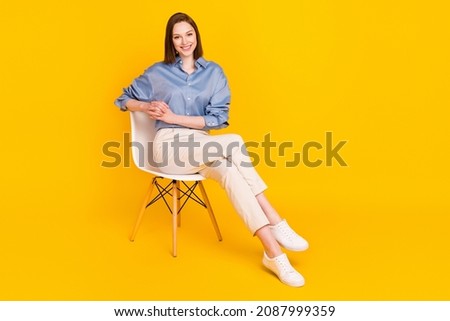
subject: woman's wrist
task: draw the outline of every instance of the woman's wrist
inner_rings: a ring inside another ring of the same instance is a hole
[[[139,102],[138,107],[138,111],[144,112],[148,110],[148,103],[146,102]]]
[[[147,104],[149,103],[139,101],[137,100],[131,99],[127,101],[124,107],[128,110],[131,111],[145,111],[148,109]]]
[[[172,117],[168,120],[170,124],[182,125],[179,123],[181,123],[181,119],[180,119],[181,117],[180,116],[176,114],[172,114]]]

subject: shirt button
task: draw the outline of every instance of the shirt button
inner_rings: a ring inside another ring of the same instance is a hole
[[[189,115],[189,111],[188,113],[185,114]]]
[[[191,83],[188,83],[188,86],[191,86]]]
[[[188,97],[187,100],[190,100],[192,98]]]

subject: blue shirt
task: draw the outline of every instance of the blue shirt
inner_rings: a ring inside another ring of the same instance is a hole
[[[115,100],[115,104],[122,110],[126,110],[125,105],[129,99],[148,102],[153,101],[162,101],[166,102],[174,113],[179,115],[194,116],[204,116],[205,124],[204,130],[224,128],[228,126],[230,96],[230,92],[227,80],[221,67],[217,64],[211,61],[207,61],[202,57],[196,60],[195,64],[196,68],[194,72],[189,74],[182,70],[182,61],[178,56],[174,64],[166,64],[162,62],[157,63],[146,69],[144,73],[134,80],[129,87],[123,89],[123,94]],[[170,124],[157,120],[155,125],[157,130],[161,128],[166,128],[183,127],[175,124]]]

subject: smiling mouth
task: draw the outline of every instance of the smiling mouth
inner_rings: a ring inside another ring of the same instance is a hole
[[[180,48],[185,51],[191,49],[192,45],[187,45],[189,46],[181,46]]]

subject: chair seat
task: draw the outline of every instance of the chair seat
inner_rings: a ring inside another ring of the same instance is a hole
[[[181,175],[175,174],[168,174],[157,171],[154,171],[146,168],[140,167],[139,168],[139,169],[156,176],[166,178],[171,180],[186,181],[200,181],[205,180],[205,177],[199,174],[179,174]]]

